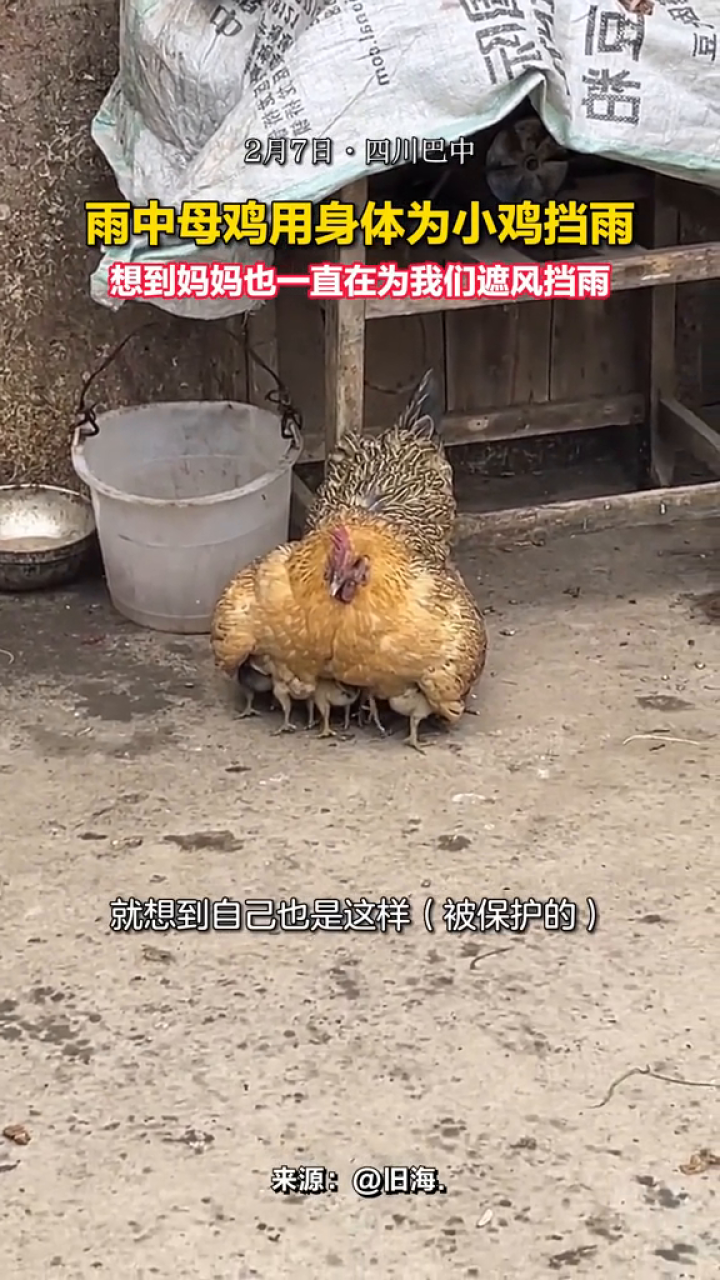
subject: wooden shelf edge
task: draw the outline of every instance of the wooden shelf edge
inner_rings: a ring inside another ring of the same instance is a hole
[[[673,397],[660,394],[658,402],[658,429],[661,439],[674,453],[685,451],[709,469],[714,475],[720,478],[720,434],[698,415]]]
[[[521,404],[483,413],[462,413],[454,410],[444,416],[441,426],[443,441],[449,447],[465,444],[532,438],[539,436],[597,429],[609,426],[626,426],[643,422],[646,412],[645,397],[638,392],[612,396],[599,396],[571,402],[550,402]]]
[[[477,537],[487,541],[544,541],[553,534],[593,533],[621,526],[625,528],[661,524],[670,524],[689,519],[720,517],[720,481],[706,484],[649,490],[567,502],[481,513],[461,512],[458,518],[455,536],[456,544]]]
[[[601,261],[611,262],[613,267],[612,292],[668,285],[699,280],[720,278],[720,242],[706,243],[624,253],[613,259],[612,251],[602,260],[597,254],[587,259],[573,260],[572,265],[594,265]],[[487,306],[524,304],[535,300],[527,295],[522,295],[516,299],[475,298],[460,300],[449,300],[440,298],[398,299],[366,299],[365,316],[367,321],[399,316],[470,309]]]
[[[646,415],[645,397],[638,392],[611,396],[597,396],[569,402],[550,402],[521,404],[484,412],[469,413],[454,411],[445,414],[441,424],[441,433],[445,445],[451,448],[460,445],[498,441],[603,428],[609,426],[626,426],[641,423]],[[324,460],[324,445],[319,436],[306,441],[300,463],[320,462]]]

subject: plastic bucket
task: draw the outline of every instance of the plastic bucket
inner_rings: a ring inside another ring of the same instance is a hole
[[[78,428],[72,446],[73,469],[90,490],[110,596],[117,610],[132,621],[157,630],[182,634],[208,633],[216,600],[234,574],[287,539],[293,466],[300,454],[300,444],[283,438],[278,415],[243,403],[188,401],[124,408],[97,415],[98,434],[88,435]]]

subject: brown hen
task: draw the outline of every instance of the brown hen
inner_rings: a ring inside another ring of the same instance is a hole
[[[228,585],[216,608],[211,639],[217,663],[234,676],[252,654],[261,659],[289,721],[291,697],[313,699],[320,679],[367,690],[372,697],[395,701],[410,718],[409,744],[417,748],[417,724],[432,713],[452,723],[462,717],[468,692],[485,665],[486,630],[470,594],[454,567],[431,563],[409,548],[395,527],[369,514],[357,512],[352,520],[307,534],[301,542],[282,547],[241,573]]]

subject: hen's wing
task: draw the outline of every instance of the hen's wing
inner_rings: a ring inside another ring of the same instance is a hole
[[[214,611],[211,627],[211,644],[216,665],[230,675],[234,675],[255,649],[257,633],[256,564],[249,566],[234,577],[220,596]]]
[[[443,616],[441,631],[442,635],[435,658],[426,668],[417,682],[435,713],[453,722],[463,714],[468,693],[484,669],[487,651],[487,636],[484,623],[473,598],[456,569],[449,565],[444,572],[436,575],[434,599]]]
[[[353,602],[338,611],[329,674],[343,682],[369,689],[375,696],[384,699],[400,696],[412,685],[418,686],[436,713],[452,720],[462,714],[464,698],[484,666],[486,643],[485,626],[470,594],[455,568],[431,566],[420,557],[407,559],[402,574],[395,573],[377,557],[377,571]]]
[[[285,565],[292,551],[292,543],[277,548],[268,555],[258,559],[235,575],[221,595],[215,608],[211,626],[211,642],[216,664],[229,674],[234,674],[252,653],[256,656],[263,671],[272,675],[277,664],[273,662],[273,641],[277,630],[279,645],[285,640],[287,620],[291,631],[292,624],[288,617],[290,592]]]
[[[241,643],[249,643],[252,635],[253,652],[261,657],[274,682],[274,687],[283,686],[292,698],[305,699],[311,695],[332,651],[332,637],[338,606],[329,596],[323,574],[327,549],[325,535],[311,535],[301,542],[282,545],[254,565],[254,608],[247,603],[247,591],[238,588],[246,583],[246,571],[238,576],[225,592],[217,610],[218,620],[215,630],[227,632],[230,661]]]

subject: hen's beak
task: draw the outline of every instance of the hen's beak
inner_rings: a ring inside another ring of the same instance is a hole
[[[337,598],[343,587],[344,583],[344,577],[338,573],[333,573],[330,578],[328,584],[329,592],[332,598]]]

